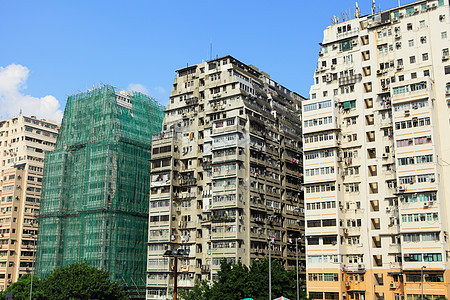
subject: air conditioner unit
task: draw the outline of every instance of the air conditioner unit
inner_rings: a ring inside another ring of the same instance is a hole
[[[337,243],[338,242],[334,241],[333,240],[332,245],[336,245]]]
[[[352,43],[353,45],[357,45],[357,41],[355,40],[353,40]]]
[[[399,33],[395,33],[395,38],[397,39],[401,38],[401,34]]]
[[[401,12],[399,14],[400,19],[401,18],[405,15]]]
[[[405,186],[401,185],[399,185],[398,188],[399,191],[405,191]]]
[[[387,159],[389,155],[387,153],[383,153],[382,156],[382,158],[386,159],[386,157]]]
[[[431,178],[430,180],[431,182],[435,182],[435,178]]]
[[[392,289],[396,289],[397,288],[396,283],[392,283],[394,282],[390,283],[389,287]]]
[[[442,57],[442,61],[443,59],[444,61],[449,59],[449,55],[448,54],[444,54]]]
[[[344,228],[343,231],[343,232],[346,236],[348,233],[348,228]]]
[[[365,269],[365,268],[364,264],[358,264],[358,269]]]
[[[395,23],[399,22],[399,20],[396,16],[394,19],[393,17],[393,23]]]
[[[412,105],[412,109],[418,109],[418,105],[415,103],[413,104]]]
[[[391,208],[390,207],[386,207],[386,211],[387,213],[391,211]]]
[[[410,115],[410,111],[409,110],[405,110],[404,113],[405,116],[409,116]]]
[[[379,69],[378,71],[377,69],[377,75],[381,75],[382,73],[383,72]]]
[[[330,70],[334,70],[336,66],[333,64],[332,64],[330,68],[332,69]]]
[[[345,286],[348,287],[350,286],[350,283],[349,282],[345,282]]]

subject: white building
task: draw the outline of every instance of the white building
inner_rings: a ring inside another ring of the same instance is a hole
[[[0,248],[0,290],[4,290],[13,282],[17,281],[19,277],[25,274],[31,274],[33,267],[33,261],[35,250],[35,240],[38,228],[36,217],[39,213],[44,161],[44,152],[54,149],[59,127],[56,122],[28,117],[20,116],[0,121]]]
[[[421,269],[424,273],[424,295],[430,295],[430,300],[448,296],[448,232],[450,208],[445,200],[449,199],[450,167],[449,110],[450,106],[449,13],[449,0],[429,0],[416,2],[362,17],[357,12],[354,19],[337,22],[325,30],[310,97],[303,105],[303,122],[307,252],[307,283],[310,299],[418,299],[421,293]]]

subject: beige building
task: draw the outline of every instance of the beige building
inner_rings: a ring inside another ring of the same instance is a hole
[[[33,261],[35,249],[35,240],[38,226],[36,220],[36,216],[39,212],[43,168],[44,162],[44,151],[53,150],[58,132],[58,123],[46,120],[40,120],[33,117],[19,116],[0,122],[0,250],[0,290],[3,290],[18,279],[22,274],[31,274],[33,267]]]
[[[268,256],[268,238],[273,237],[274,241],[272,256],[280,260],[288,269],[295,269],[295,238],[304,232],[302,177],[301,113],[301,102],[304,98],[287,89],[253,66],[244,64],[229,55],[178,70],[173,86],[161,134],[154,136],[152,144],[152,170],[150,204],[147,299],[165,299],[174,282],[171,270],[172,261],[162,256],[165,250],[182,248],[190,250],[190,255],[179,262],[178,288],[191,288],[197,279],[214,280],[222,259],[234,262],[240,261],[249,265],[253,259],[261,259]],[[305,253],[302,241],[299,245],[299,251]],[[300,258],[300,264],[304,267],[304,254]]]
[[[310,299],[420,299],[422,293],[430,299],[449,297],[448,246],[449,208],[450,157],[449,120],[450,114],[449,5],[448,0],[415,1],[417,2],[361,17],[357,8],[354,19],[337,21],[325,30],[310,97],[303,105],[303,123],[307,251],[307,285]]]

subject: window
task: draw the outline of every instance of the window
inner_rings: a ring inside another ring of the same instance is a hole
[[[416,72],[412,72],[411,75],[411,79],[413,79],[417,78],[417,73]]]
[[[449,66],[445,66],[444,69],[444,73],[447,74],[445,75],[450,74],[450,64]]]
[[[407,29],[408,31],[412,30],[412,23],[408,23],[407,25]],[[408,10],[410,10],[411,12],[411,9],[413,13],[414,12],[414,8],[410,8],[406,10],[407,16],[408,14]]]
[[[427,61],[428,59],[428,53],[423,53],[422,55],[422,59],[423,61]]]
[[[424,74],[423,72],[424,76],[430,76],[430,71],[428,70],[424,70]]]
[[[440,253],[427,253],[429,254],[424,254],[424,261],[442,261],[442,254]]]
[[[408,43],[409,47],[413,47],[414,45],[414,40],[412,39],[408,41]]]
[[[426,44],[427,41],[426,36],[423,36],[420,38],[421,44]]]
[[[446,39],[447,37],[447,32],[445,31],[443,32],[441,32],[441,37],[442,39]]]
[[[411,64],[416,62],[415,57],[416,56],[410,56],[410,62]]]
[[[424,28],[425,26],[425,20],[420,20],[419,23],[420,28]]]

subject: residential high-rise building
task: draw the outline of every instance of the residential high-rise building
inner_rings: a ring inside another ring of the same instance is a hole
[[[147,299],[166,299],[169,289],[173,288],[174,280],[171,270],[172,261],[163,255],[164,251],[182,248],[191,250],[189,256],[179,260],[178,288],[191,288],[197,279],[215,280],[221,259],[248,264],[268,256],[268,239],[273,239],[272,257],[277,258],[289,269],[295,269],[295,239],[301,236],[304,227],[302,179],[301,108],[302,97],[272,80],[269,75],[250,65],[246,65],[231,56],[226,56],[178,70],[173,86],[161,133],[153,137],[152,154],[147,291]],[[304,252],[303,241],[299,241],[299,252]],[[300,262],[304,267],[304,254],[300,258]]]
[[[151,140],[153,134],[160,132],[165,109],[153,99],[139,93],[122,91],[117,93],[112,86],[103,86],[84,93],[69,96],[55,150],[46,154],[46,162],[44,170],[42,202],[39,218],[40,233],[38,239],[38,247],[36,268],[38,276],[44,276],[55,268],[84,260],[93,265],[111,272],[110,279],[116,281],[124,287],[130,298],[145,298],[146,238],[148,227],[148,203],[150,179]]]
[[[44,151],[53,150],[59,128],[56,122],[45,120],[40,120],[34,117],[17,116],[0,122],[0,250],[0,290],[4,290],[13,282],[17,281],[20,276],[32,273],[38,225],[36,221],[36,216],[39,212],[44,160]]]
[[[449,37],[449,0],[424,0],[363,16],[356,7],[355,18],[341,21],[337,19],[325,31],[310,97],[303,105],[303,120],[307,253],[307,286],[310,299],[420,299],[422,293],[430,299],[442,299],[449,297],[448,246],[449,209],[448,205],[450,174],[450,141],[445,134],[449,132],[450,82]]]

